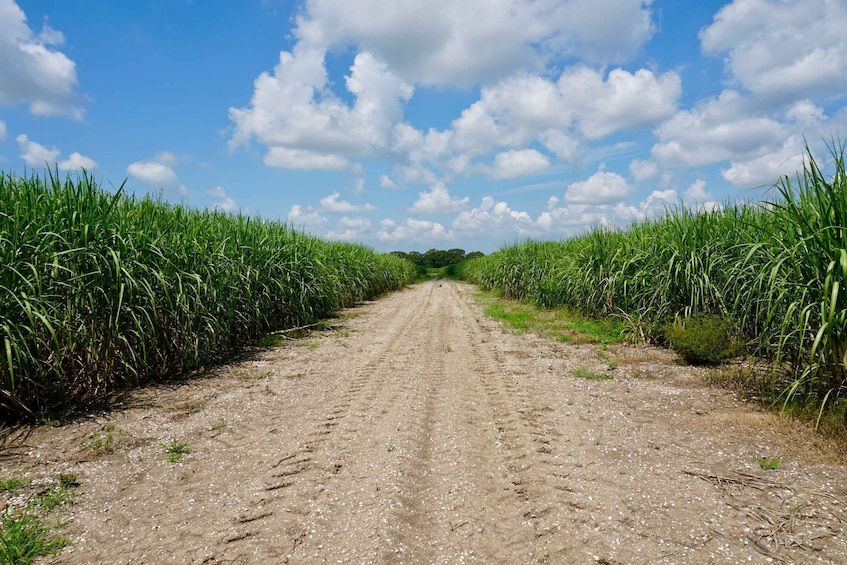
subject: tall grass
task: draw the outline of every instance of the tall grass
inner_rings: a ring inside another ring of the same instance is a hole
[[[845,393],[847,354],[847,181],[843,147],[833,146],[834,176],[826,178],[809,150],[803,170],[793,179],[785,176],[776,183],[769,202],[754,204],[727,204],[720,210],[699,213],[679,206],[660,218],[635,224],[626,230],[596,229],[580,237],[560,242],[529,242],[505,246],[499,252],[461,264],[460,275],[485,289],[501,291],[506,297],[530,300],[544,307],[567,306],[591,316],[621,315],[629,321],[631,330],[646,338],[661,338],[661,329],[680,315],[709,314],[727,318],[751,352],[771,360],[775,368],[788,371],[785,392],[787,399],[800,395],[827,404]]]
[[[125,194],[122,186],[115,194],[101,190],[89,175],[60,180],[57,174],[22,178],[0,173],[0,418],[7,420],[61,407],[98,402],[115,389],[138,384],[221,360],[269,331],[299,326],[327,316],[344,307],[411,282],[415,270],[409,262],[353,244],[322,241],[281,224],[250,217],[171,205],[152,198],[137,199]]]

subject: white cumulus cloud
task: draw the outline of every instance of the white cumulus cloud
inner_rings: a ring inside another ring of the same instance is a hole
[[[44,24],[40,33],[36,35],[28,25],[25,14],[14,0],[0,0],[0,104],[11,105],[22,103],[28,105],[32,114],[46,116],[59,115],[82,119],[85,99],[77,90],[78,82],[75,62],[56,48],[64,42],[64,34]]]
[[[621,130],[655,124],[674,114],[681,91],[681,79],[674,71],[657,76],[651,71],[642,68],[633,74],[621,69],[614,69],[606,75],[601,71],[582,66],[567,68],[556,80],[533,74],[519,73],[482,89],[480,99],[464,110],[447,131],[448,137],[437,146],[440,151],[430,151],[426,156],[441,155],[450,150],[476,155],[486,153],[497,147],[518,147],[537,139],[565,162],[576,162],[580,156],[579,142],[569,130],[576,124],[583,135],[591,139],[597,139]],[[435,134],[431,132],[426,135],[417,132],[419,146]]]
[[[4,121],[0,120],[0,142],[5,141],[7,133],[7,130],[6,125]]]
[[[391,178],[386,175],[381,175],[379,179],[380,186],[383,188],[394,189],[398,188],[395,182]]]
[[[683,199],[686,205],[694,208],[698,210],[710,211],[719,209],[722,207],[720,203],[714,199],[713,194],[706,189],[706,181],[702,179],[698,179],[691,184],[685,191],[683,195]]]
[[[215,201],[213,205],[213,209],[229,213],[233,213],[238,211],[238,206],[235,200],[227,194],[224,188],[220,186],[217,186],[208,192],[208,194],[214,197]]]
[[[469,201],[469,197],[461,198],[452,197],[446,187],[443,183],[438,183],[428,192],[420,192],[418,198],[409,211],[415,213],[434,214],[455,212],[464,209]]]
[[[616,173],[600,170],[586,180],[571,184],[567,189],[565,195],[565,200],[570,203],[577,204],[596,204],[607,203],[626,198],[629,192],[629,187],[625,179]]]
[[[591,0],[574,0],[567,2],[520,0],[434,0],[424,3],[413,0],[400,0],[387,4],[380,0],[307,0],[303,13],[298,18],[295,34],[301,43],[325,48],[333,45],[354,44],[359,51],[367,51],[384,61],[409,83],[466,87],[491,81],[523,68],[542,68],[547,57],[574,56],[600,62],[629,61],[655,32],[649,0],[609,0],[601,4]]]
[[[491,171],[473,160],[477,156],[523,150],[528,174],[538,171],[545,158],[527,146],[538,141],[564,163],[576,163],[583,157],[580,142],[571,129],[577,123],[580,133],[594,139],[625,129],[654,123],[675,111],[681,83],[676,72],[660,74],[644,69],[631,72],[617,68],[606,74],[604,65],[631,60],[655,31],[651,0],[609,0],[601,6],[592,0],[553,1],[549,0],[434,0],[428,3],[403,0],[386,4],[378,0],[306,0],[294,23],[294,47],[280,53],[278,65],[255,79],[253,96],[247,106],[230,108],[229,115],[234,126],[229,144],[231,150],[255,140],[267,148],[264,164],[288,169],[361,171],[356,161],[374,155],[389,155],[395,159],[395,179],[385,177],[381,183],[433,181]],[[419,131],[403,120],[403,110],[419,85],[442,87],[481,87],[480,99],[468,106],[447,129]],[[326,57],[341,47],[357,53],[344,81],[328,76]],[[576,59],[597,65],[598,70],[582,66],[564,71],[556,81],[551,63]],[[514,168],[502,172],[509,178],[522,173]]]
[[[657,77],[651,70],[643,69],[631,73],[622,69],[613,69],[604,80],[602,73],[586,67],[574,67],[562,74],[558,81],[558,85],[564,99],[570,107],[575,108],[575,117],[584,135],[590,139],[600,138],[619,130],[654,124],[672,115],[677,110],[677,102],[682,90],[681,79],[676,72],[668,72]]]
[[[331,213],[351,213],[365,211],[372,211],[376,209],[372,204],[367,203],[359,205],[354,204],[348,201],[340,200],[340,193],[334,192],[329,195],[320,199],[320,203],[319,210]]]
[[[743,97],[736,91],[726,90],[717,98],[704,101],[692,109],[679,112],[655,130],[660,141],[652,147],[652,157],[664,166],[701,166],[731,159],[750,159],[763,152],[775,150],[789,134],[790,130],[782,123],[770,117],[757,114],[750,100]]]
[[[337,171],[349,169],[357,170],[355,166],[346,158],[340,155],[326,154],[311,151],[281,147],[270,147],[263,160],[266,165],[292,170],[333,170]]]
[[[536,221],[539,227],[548,233],[571,234],[595,225],[611,225],[609,218],[614,210],[608,206],[600,206],[580,205],[576,204],[562,207],[554,207],[542,213]]]
[[[294,204],[286,217],[289,223],[295,226],[316,228],[328,224],[328,219],[312,209],[304,207],[298,204]]]
[[[479,206],[459,213],[452,223],[455,231],[471,234],[483,232],[488,234],[505,235],[515,234],[531,237],[539,234],[534,222],[527,212],[512,209],[507,202],[498,202],[489,196],[484,196],[481,201]]]
[[[347,229],[353,229],[361,231],[366,229],[370,227],[371,223],[367,218],[359,217],[350,217],[344,216],[339,220],[337,225],[342,228]]]
[[[29,139],[27,135],[21,134],[15,138],[21,152],[20,156],[26,164],[32,167],[51,167],[56,166],[60,170],[67,171],[84,169],[91,172],[96,166],[96,162],[90,158],[82,155],[78,152],[74,152],[66,159],[60,159],[61,151],[55,147],[49,148]]]
[[[172,167],[168,163],[173,163],[172,154],[168,153],[160,153],[152,160],[148,160],[133,162],[127,168],[128,174],[155,189],[160,189],[178,196],[183,197],[188,196],[188,189],[180,183],[178,177]]]
[[[523,150],[511,150],[506,152],[502,152],[496,155],[491,171],[492,176],[496,178],[512,179],[517,177],[536,174],[544,171],[548,169],[550,165],[549,159],[538,151],[533,149],[525,149]]]
[[[656,217],[661,216],[670,208],[679,204],[678,193],[672,189],[666,190],[654,190],[639,206],[639,212],[642,217]]]
[[[455,239],[454,233],[446,229],[441,223],[425,220],[420,220],[413,218],[407,218],[404,222],[398,223],[393,220],[388,219],[381,222],[382,227],[377,235],[380,241],[389,242],[394,242],[407,241],[416,244],[422,241],[429,242],[437,242]]]
[[[635,159],[630,162],[629,171],[635,181],[639,183],[655,178],[658,174],[658,167],[654,161]]]
[[[736,186],[750,188],[760,186],[769,186],[777,182],[780,176],[786,175],[793,176],[796,171],[802,168],[805,152],[804,143],[800,135],[792,135],[785,141],[781,147],[752,159],[744,161],[731,161],[731,166],[722,171],[723,178]]]
[[[808,100],[800,100],[791,105],[785,113],[788,120],[795,123],[800,126],[806,128],[817,126],[826,120],[823,108],[820,107]]]
[[[347,241],[356,241],[361,239],[370,229],[371,223],[367,218],[357,217],[349,217],[345,216],[340,218],[335,228],[326,232],[325,237],[336,240]]]
[[[57,164],[60,170],[71,170],[84,169],[91,172],[96,166],[96,162],[90,158],[82,155],[77,152],[72,152],[68,158],[61,161]]]
[[[711,194],[706,189],[706,181],[702,179],[698,179],[687,188],[684,194],[685,200],[699,202],[712,198]]]
[[[538,137],[539,141],[550,151],[554,153],[559,161],[570,164],[575,164],[580,162],[584,156],[584,152],[578,138],[561,130],[551,129],[541,133]]]
[[[402,118],[402,102],[412,96],[413,88],[396,77],[386,66],[367,52],[357,55],[345,82],[347,89],[356,99],[351,107],[326,89],[328,80],[325,68],[325,50],[299,45],[291,52],[281,52],[280,61],[272,73],[264,72],[255,80],[255,89],[249,108],[230,108],[229,115],[236,126],[229,147],[234,148],[254,138],[269,148],[264,164],[290,169],[317,169],[338,170],[350,167],[349,157],[368,155],[376,148],[387,146],[394,125]]]
[[[24,134],[20,134],[15,138],[21,151],[21,158],[25,161],[27,165],[35,167],[53,166],[57,162],[61,151],[55,148],[49,149],[39,143],[29,140],[28,136]]]
[[[580,164],[587,155],[581,140],[602,138],[618,131],[654,125],[675,114],[681,90],[680,78],[674,71],[659,75],[644,69],[631,73],[619,68],[607,73],[580,65],[566,69],[558,78],[525,72],[519,72],[496,83],[482,87],[479,99],[463,110],[447,129],[421,131],[406,123],[397,124],[393,130],[391,150],[398,156],[406,156],[413,166],[432,168],[448,176],[485,173],[496,178],[513,178],[541,173],[550,167],[550,158],[530,146],[536,142],[556,155],[558,161],[569,164]],[[481,165],[476,158],[494,153],[493,166]]]
[[[726,63],[732,75],[741,86],[764,98],[791,98],[842,94],[847,88],[847,41],[843,30],[847,28],[847,4],[841,1],[825,0],[786,1],[778,0],[735,0],[725,6],[715,15],[713,23],[700,32],[702,50],[706,53],[716,55],[727,53]]]
[[[633,205],[627,204],[623,201],[595,204],[570,204],[562,207],[556,206],[557,202],[551,201],[547,211],[543,212],[535,222],[548,235],[574,235],[595,226],[620,226],[625,227],[632,222],[663,215],[668,208],[678,204],[677,192],[673,189],[652,191],[643,201]]]

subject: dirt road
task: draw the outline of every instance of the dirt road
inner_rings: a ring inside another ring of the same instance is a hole
[[[573,346],[504,332],[474,305],[472,286],[440,281],[422,284],[345,313],[335,329],[253,354],[250,358],[180,386],[150,388],[134,393],[128,407],[59,428],[45,427],[14,433],[0,459],[0,477],[15,473],[35,478],[62,472],[78,474],[81,484],[75,503],[63,511],[72,545],[42,563],[382,563],[386,564],[473,563],[847,563],[847,470],[823,456],[809,432],[734,400],[731,393],[705,385],[700,371],[675,365],[667,351],[622,347],[612,351],[618,366],[611,372],[594,345]],[[166,462],[162,445],[174,439],[191,444],[179,463]],[[571,374],[576,367],[613,374],[613,380],[588,380]],[[777,470],[760,469],[759,457],[779,459]]]

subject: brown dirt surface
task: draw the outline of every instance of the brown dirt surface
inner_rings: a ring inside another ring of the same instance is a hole
[[[812,431],[737,400],[731,392],[706,385],[703,370],[676,365],[668,352],[644,347],[569,345],[530,335],[505,332],[474,303],[475,286],[434,280],[342,313],[334,328],[251,353],[245,359],[183,383],[135,390],[124,407],[58,426],[8,430],[0,459],[0,478],[16,475],[37,481],[61,473],[74,473],[81,484],[73,503],[60,509],[71,544],[58,556],[41,559],[40,563],[199,564],[383,563],[387,564],[532,563],[847,563],[847,468]],[[190,452],[172,464],[162,446],[174,439],[189,443]],[[577,368],[613,376],[610,380],[581,379],[572,373]],[[779,460],[778,470],[763,470],[758,462],[761,457]],[[0,503],[15,504],[7,495],[0,495]],[[607,355],[618,361],[610,370]]]

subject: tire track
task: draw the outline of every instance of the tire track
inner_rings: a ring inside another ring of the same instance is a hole
[[[526,371],[510,369],[506,362],[507,354],[492,339],[496,336],[480,323],[480,313],[461,297],[455,285],[451,289],[451,297],[461,308],[471,337],[469,345],[479,388],[484,393],[497,434],[497,442],[510,488],[504,499],[511,498],[519,504],[524,523],[531,531],[531,537],[524,532],[514,532],[508,543],[513,552],[537,562],[546,562],[550,555],[562,552],[567,546],[562,528],[567,522],[566,509],[585,504],[571,496],[567,482],[568,470],[562,460],[555,458],[566,450],[559,442],[561,433],[549,415],[553,410],[545,401],[545,392],[537,389],[537,380],[527,377]]]
[[[326,484],[326,492],[312,504],[316,515],[303,544],[292,556],[292,562],[320,562],[329,558],[334,562],[376,562],[399,563],[411,555],[414,562],[429,562],[429,555],[424,547],[403,540],[404,531],[415,528],[416,520],[427,511],[420,503],[419,493],[430,489],[430,475],[425,464],[404,465],[406,461],[424,462],[430,459],[432,450],[432,427],[435,421],[435,410],[443,376],[443,338],[432,322],[440,318],[434,295],[435,285],[422,285],[415,292],[423,291],[403,324],[388,331],[390,337],[376,358],[358,371],[355,380],[360,380],[367,391],[352,402],[343,431],[327,443],[335,453],[348,453],[347,464],[342,472],[346,481]],[[349,481],[368,486],[350,492]],[[355,457],[360,450],[370,451],[367,458]]]
[[[402,309],[399,316],[390,316],[368,322],[387,326],[386,339],[365,359],[350,359],[351,368],[339,377],[346,385],[337,399],[329,405],[324,417],[304,427],[297,448],[279,455],[266,474],[262,496],[254,503],[253,518],[245,521],[243,512],[231,520],[235,527],[223,540],[227,546],[223,557],[236,561],[244,559],[264,543],[262,532],[277,527],[282,515],[286,517],[284,528],[291,541],[294,556],[309,534],[312,509],[321,498],[329,483],[343,472],[345,465],[344,450],[339,450],[333,440],[336,435],[342,445],[351,442],[356,436],[362,421],[372,410],[371,400],[379,390],[386,390],[386,375],[391,374],[391,366],[398,350],[403,350],[402,341],[425,309],[433,289],[427,289],[422,300],[409,309]],[[395,389],[386,402],[393,400],[400,392]],[[280,508],[282,512],[274,513],[264,508]]]
[[[401,468],[397,488],[399,492],[394,512],[393,536],[387,537],[388,550],[383,552],[382,559],[383,563],[435,563],[436,556],[430,543],[421,543],[420,533],[428,530],[437,520],[425,503],[427,496],[435,488],[433,470],[437,416],[437,407],[443,393],[445,377],[445,354],[448,349],[446,332],[448,319],[445,315],[443,303],[434,304],[430,293],[425,316],[417,336],[408,336],[420,344],[421,352],[426,363],[425,368],[410,362],[400,369],[404,372],[425,374],[426,378],[418,380],[414,387],[416,401],[412,403],[405,415],[408,424],[404,442],[408,446],[405,463]]]
[[[450,290],[454,283],[429,283],[422,285],[426,291],[416,314],[417,323],[409,327],[401,340],[393,342],[395,363],[385,367],[394,372],[381,380],[396,383],[371,399],[370,418],[356,436],[347,440],[361,444],[374,437],[368,459],[350,460],[346,478],[362,482],[362,487],[351,492],[348,483],[330,483],[320,505],[322,515],[292,562],[384,563],[399,564],[475,562],[480,563],[512,563],[524,556],[523,547],[503,545],[505,540],[523,532],[524,542],[532,541],[533,533],[525,526],[521,508],[514,501],[502,499],[509,483],[496,472],[504,465],[496,447],[497,433],[479,399],[481,395],[474,372],[464,311],[459,297]]]

